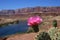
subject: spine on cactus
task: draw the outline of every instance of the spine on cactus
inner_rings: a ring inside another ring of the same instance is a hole
[[[51,40],[51,39],[48,33],[46,32],[40,32],[39,34],[35,36],[35,40]]]
[[[60,40],[60,29],[53,27],[48,30],[48,34],[50,35],[51,39],[52,40]]]

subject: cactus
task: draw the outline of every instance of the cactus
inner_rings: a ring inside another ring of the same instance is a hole
[[[39,26],[37,25],[33,25],[32,27],[34,31],[35,32],[39,32]]]
[[[57,20],[53,20],[53,26],[56,27],[57,27]]]
[[[42,32],[38,34],[35,38],[35,40],[51,40],[51,39],[48,33],[46,32]]]
[[[49,29],[48,33],[50,36],[51,40],[60,40],[60,33],[58,28],[53,27]]]

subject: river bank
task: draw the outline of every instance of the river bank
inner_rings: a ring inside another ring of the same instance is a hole
[[[19,34],[8,37],[6,40],[34,40],[35,36],[37,33],[28,33],[30,34],[27,33],[25,34]]]

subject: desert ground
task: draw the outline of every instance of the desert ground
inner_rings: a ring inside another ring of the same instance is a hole
[[[48,31],[50,27],[54,27],[53,26],[52,24],[53,20],[57,20],[57,27],[60,28],[60,23],[59,25],[60,21],[60,16],[42,16],[43,21],[42,24],[39,25],[39,31]],[[9,35],[11,36],[7,37],[7,39],[5,40],[34,40],[34,38],[38,33],[31,32],[31,33],[19,34]],[[26,18],[21,17],[23,18],[16,18],[18,17],[14,18],[15,19],[11,18],[7,19],[9,18],[7,18],[3,19],[5,18],[0,18],[2,19],[1,22],[3,21],[7,21],[8,20],[9,22],[13,20],[14,22],[14,19],[17,20],[21,20],[19,19],[24,20],[28,19],[25,17]],[[30,28],[29,30],[31,30]]]

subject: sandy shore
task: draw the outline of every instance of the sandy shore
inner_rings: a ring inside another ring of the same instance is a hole
[[[9,40],[34,40],[34,38],[37,33],[28,33],[26,34],[20,34],[11,36],[8,38],[6,39]]]

